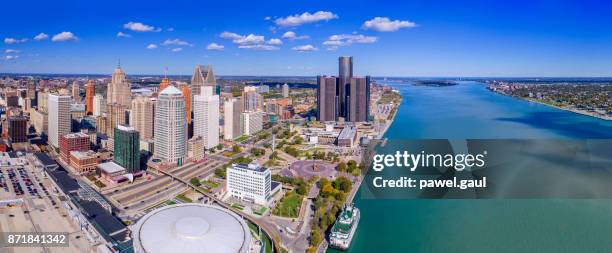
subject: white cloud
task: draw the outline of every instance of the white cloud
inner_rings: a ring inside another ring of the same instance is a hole
[[[301,14],[296,14],[294,15],[276,19],[275,24],[282,27],[288,27],[299,26],[304,24],[317,22],[322,21],[328,21],[334,19],[339,19],[338,15],[328,11],[318,11],[314,13],[305,12]]]
[[[179,52],[183,50],[183,48],[179,48],[181,47],[177,48],[174,48],[170,51],[175,52]]]
[[[153,26],[148,25],[138,22],[129,22],[123,25],[123,27],[124,29],[128,29],[137,32],[160,32],[161,30],[161,28],[157,28]]]
[[[156,49],[158,46],[155,44],[149,44],[147,47],[147,49]]]
[[[238,39],[242,37],[242,35],[236,34],[236,33],[224,31],[224,32],[220,34],[220,37],[226,39],[231,39],[233,40]]]
[[[275,38],[268,40],[266,43],[270,45],[281,45],[283,44],[282,40]]]
[[[247,49],[263,51],[268,51],[279,50],[280,48],[276,46],[260,44],[256,44],[254,45],[240,45],[239,48],[243,49]]]
[[[26,42],[29,39],[25,38],[21,39],[9,38],[5,38],[4,41],[4,43],[9,44],[14,44]]]
[[[7,60],[14,60],[20,57],[16,55],[6,55],[5,58]]]
[[[177,38],[178,39],[167,39],[161,44],[165,46],[170,45],[187,46],[192,47],[193,45],[185,41],[181,40]]]
[[[13,49],[6,49],[5,52],[7,54],[13,53],[17,54],[15,53],[20,53],[21,51]]]
[[[310,37],[305,35],[298,36],[295,32],[291,31],[287,31],[282,35],[282,39],[283,38],[291,40],[296,40],[307,39]]]
[[[128,38],[133,37],[129,34],[127,34],[122,32],[118,32],[116,35],[117,37],[121,37]]]
[[[242,45],[250,45],[263,43],[265,41],[265,37],[260,35],[250,34],[246,36],[243,36],[240,38],[233,40],[234,43]]]
[[[224,46],[219,44],[214,43],[210,43],[207,47],[206,49],[209,50],[220,51],[224,50]]]
[[[53,42],[72,41],[74,41],[78,40],[78,36],[77,38],[72,32],[68,32],[64,31],[53,36],[52,39]]]
[[[267,16],[263,19],[267,21],[273,19],[269,16]]]
[[[38,41],[47,39],[50,37],[46,34],[44,33],[40,33],[33,38],[33,39]]]
[[[174,30],[174,28],[172,27],[170,27],[166,29],[166,31],[171,32],[175,31]]]
[[[362,43],[360,44],[374,43],[377,41],[377,37],[373,36],[366,36],[359,34],[341,34],[335,35],[330,36],[327,40],[322,43],[326,46],[328,50],[334,50],[341,46],[348,46],[354,43]]]
[[[388,17],[375,17],[375,18],[364,22],[361,29],[369,29],[380,32],[393,32],[397,31],[402,28],[408,28],[415,27],[416,23],[409,21],[395,20],[391,21]]]
[[[309,44],[307,45],[303,45],[294,47],[291,49],[297,51],[301,52],[305,52],[318,51],[318,48],[315,47]]]

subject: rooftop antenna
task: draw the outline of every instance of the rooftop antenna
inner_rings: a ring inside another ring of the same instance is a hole
[[[121,65],[120,58],[118,59],[118,63],[117,67],[120,68],[121,68]]]
[[[165,67],[164,72],[164,78],[167,78],[167,75],[168,67]]]

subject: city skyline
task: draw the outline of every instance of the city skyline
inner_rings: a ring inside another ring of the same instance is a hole
[[[612,33],[601,28],[612,22],[604,11],[607,4],[581,1],[505,3],[501,2],[455,2],[433,3],[414,1],[400,3],[336,2],[282,3],[278,2],[242,3],[242,8],[234,8],[233,3],[208,3],[204,5],[189,1],[181,1],[172,5],[154,3],[144,6],[134,3],[105,2],[98,4],[76,2],[60,5],[42,2],[26,6],[30,13],[6,12],[5,19],[20,25],[7,25],[0,28],[1,50],[0,73],[107,74],[120,58],[127,74],[163,74],[166,66],[169,74],[190,75],[195,64],[213,64],[219,75],[311,76],[336,73],[334,61],[338,56],[351,55],[355,57],[355,75],[402,77],[420,76],[513,77],[547,77],[612,76],[612,52],[607,45],[612,41]],[[25,9],[24,3],[8,3],[7,9]],[[116,11],[116,6],[139,12]]]

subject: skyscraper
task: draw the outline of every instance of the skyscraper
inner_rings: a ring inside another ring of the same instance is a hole
[[[73,100],[77,102],[80,101],[80,94],[78,82],[74,81],[72,85],[72,92],[71,90]]]
[[[192,105],[192,95],[189,86],[185,84],[184,84],[179,88],[181,88],[181,92],[182,92],[185,99],[185,103],[186,111],[185,109],[186,115],[186,119],[188,124],[191,124],[191,115],[192,109],[191,111]],[[196,95],[198,94],[193,94]]]
[[[89,80],[87,83],[86,88],[86,110],[87,114],[93,114],[94,108],[93,110],[93,105],[94,105],[93,101],[95,94],[95,89],[93,80]]]
[[[286,82],[284,85],[283,83],[282,90],[282,96],[286,98],[289,97],[289,86]]]
[[[130,125],[136,129],[139,133],[142,140],[152,139],[154,135],[154,127],[155,107],[156,99],[151,97],[139,96],[132,100],[132,107],[130,115]]]
[[[347,118],[348,102],[346,97],[349,95],[350,90],[349,85],[350,87],[350,80],[353,75],[353,58],[350,56],[340,56],[339,59],[339,67],[338,84],[336,93],[339,99],[338,104],[339,104],[338,111],[338,116]]]
[[[131,95],[131,91],[130,84],[127,80],[126,75],[119,65],[115,70],[112,75],[111,83],[107,86],[107,104],[118,104],[126,107],[130,107]]]
[[[93,98],[93,115],[96,116],[100,116],[104,113],[106,112],[106,108],[107,104],[106,103],[106,99],[100,94],[96,94]]]
[[[140,167],[139,134],[134,128],[124,125],[118,125],[114,130],[114,154],[113,161],[118,164],[125,168],[129,173],[135,173],[140,171]]]
[[[347,114],[347,120],[353,122],[361,122],[368,121],[369,117],[370,110],[369,106],[370,102],[370,75],[365,77],[355,77],[351,78],[350,83],[350,89],[349,96],[347,96],[348,107]]]
[[[337,120],[338,114],[338,104],[339,102],[336,94],[338,83],[337,85],[338,79],[335,77],[317,76],[317,82],[318,86],[317,91],[317,119],[320,121],[333,121]]]
[[[187,155],[187,126],[185,118],[185,100],[181,91],[173,86],[169,86],[158,95],[155,113],[154,140],[155,145],[154,152],[154,156],[165,161],[182,165],[184,159]]]
[[[219,144],[219,96],[214,94],[213,86],[203,86],[201,89],[201,95],[194,95],[194,136],[198,136],[202,137],[205,148],[208,149],[215,147]]]
[[[12,117],[8,117],[8,136],[11,143],[14,143],[27,142],[27,133],[28,119],[22,116],[10,116]]]
[[[259,111],[252,111],[250,112],[245,112],[241,114],[242,125],[242,131],[244,135],[253,135],[262,130],[263,124],[263,112]]]
[[[237,98],[228,98],[224,103],[224,140],[232,140],[241,136],[242,134],[242,129],[241,114],[243,110],[243,104],[241,100]]]
[[[52,94],[48,94],[48,120],[49,144],[55,147],[59,147],[59,141],[60,137],[71,132],[71,118],[70,113],[71,101],[71,97],[62,95]]]
[[[126,112],[128,108],[128,107],[125,106],[120,104],[114,103],[116,104],[108,104],[107,107],[106,114],[109,120],[109,124],[105,131],[105,132],[109,137],[113,137],[114,135],[114,128],[118,126],[119,125],[124,125],[128,123],[128,120]]]
[[[213,72],[212,65],[207,65],[205,68],[200,65],[196,65],[192,77],[191,82],[192,94],[196,95],[199,94],[202,86],[215,86],[214,90],[216,94],[216,80]]]

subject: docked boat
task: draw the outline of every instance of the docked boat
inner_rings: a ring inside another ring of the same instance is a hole
[[[346,204],[337,219],[331,230],[330,237],[330,246],[338,249],[345,250],[349,248],[352,241],[358,225],[360,217],[359,209],[352,204]]]

